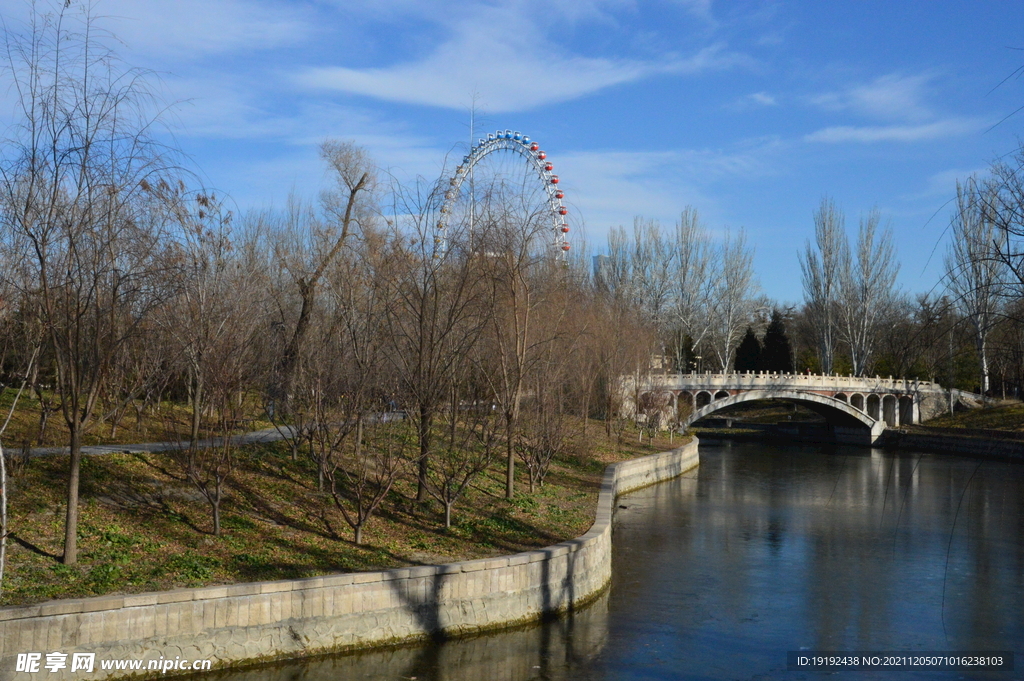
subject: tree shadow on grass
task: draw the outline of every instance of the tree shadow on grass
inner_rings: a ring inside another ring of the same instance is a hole
[[[279,525],[283,525],[291,528],[327,539],[338,539],[333,530],[327,531],[311,523],[292,517],[266,499],[263,495],[249,485],[233,477],[231,486],[251,507],[255,511]],[[297,499],[292,503],[305,511],[309,517],[311,509],[303,505]]]
[[[17,534],[12,532],[8,536],[24,548],[32,552],[42,556],[56,560],[60,560],[61,555],[48,552],[45,550],[21,537]]]

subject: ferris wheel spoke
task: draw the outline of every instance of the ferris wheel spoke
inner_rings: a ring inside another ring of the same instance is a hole
[[[537,143],[518,131],[499,130],[479,140],[456,168],[446,188],[435,235],[435,243],[440,255],[449,249],[448,233],[455,207],[462,193],[463,185],[468,181],[473,184],[473,170],[485,161],[503,152],[510,152],[524,159],[527,169],[536,175],[537,189],[544,192],[542,202],[550,217],[552,241],[557,257],[563,258],[570,247],[567,235],[570,230],[567,217],[569,209],[563,204],[564,191],[558,187],[560,181],[558,175],[554,174],[554,165]],[[475,218],[475,207],[470,208],[470,223]],[[476,202],[475,193],[470,200]]]

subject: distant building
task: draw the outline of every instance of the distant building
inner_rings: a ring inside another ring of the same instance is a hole
[[[611,263],[608,255],[596,255],[592,257],[593,267],[593,276],[595,284],[599,290],[606,291],[610,290],[609,279]]]

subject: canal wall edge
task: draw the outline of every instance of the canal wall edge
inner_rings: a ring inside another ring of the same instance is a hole
[[[0,609],[0,681],[26,681],[43,674],[52,681],[81,677],[81,672],[70,673],[72,653],[95,653],[96,667],[89,678],[106,679],[130,676],[162,676],[159,671],[146,671],[151,660],[211,660],[216,668],[422,639],[449,637],[510,626],[574,608],[602,591],[611,578],[611,523],[618,495],[675,477],[699,465],[698,441],[696,437],[677,449],[611,465],[605,470],[593,527],[582,536],[544,548],[496,558],[370,572],[83,599],[71,599]],[[18,653],[42,653],[38,673],[15,672]],[[101,670],[100,660],[142,660],[142,671]],[[66,653],[66,668],[46,671],[46,653]]]

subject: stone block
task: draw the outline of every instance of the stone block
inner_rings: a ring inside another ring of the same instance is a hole
[[[52,601],[39,604],[39,616],[44,617],[49,617],[70,614],[76,614],[81,612],[80,600],[75,599],[64,601]]]
[[[321,589],[324,585],[324,577],[313,577],[311,578],[306,578],[294,581],[294,590],[300,590]]]
[[[214,587],[207,587],[200,589],[193,590],[193,599],[196,600],[222,599],[227,597],[227,587],[221,586]]]
[[[355,573],[347,573],[345,574],[341,574],[326,576],[322,578],[323,580],[324,587],[338,587],[350,585],[354,583],[354,579]]]
[[[246,597],[242,598],[238,598],[236,604],[236,626],[242,628],[249,626],[249,618],[250,598]]]
[[[123,597],[118,597],[104,597],[85,599],[78,601],[80,605],[80,612],[92,612],[108,610],[118,610],[123,607],[124,600]]]
[[[185,602],[193,600],[193,590],[189,589],[178,589],[170,591],[157,593],[157,604]]]
[[[100,616],[102,620],[102,628],[101,641],[105,643],[125,640],[131,637],[130,629],[126,626],[128,619],[124,611],[118,610],[104,611]]]
[[[230,585],[226,587],[228,597],[241,597],[253,595],[261,593],[261,587],[262,583],[245,583],[243,584]]]
[[[286,596],[278,595],[270,599],[269,604],[270,605],[269,622],[278,623],[282,621],[284,608],[283,605],[283,601]]]
[[[131,629],[133,638],[149,638],[155,635],[156,624],[155,619],[155,608],[151,606],[145,607],[134,608],[130,611],[132,620]]]
[[[259,583],[259,593],[265,594],[272,593],[277,593],[291,591],[293,585],[291,581],[287,580],[280,581]]]
[[[36,617],[40,615],[41,609],[41,605],[35,605],[33,606],[6,608],[0,608],[0,621],[8,621]]]
[[[159,593],[149,593],[145,594],[126,595],[123,600],[124,604],[124,607],[129,607],[148,606],[157,604],[158,602]]]
[[[62,629],[60,620],[64,617],[58,618],[48,618],[42,621],[41,634],[41,639],[43,643],[46,652],[59,651],[62,644]]]
[[[354,573],[353,578],[353,584],[367,584],[382,581],[383,573],[379,572],[363,572],[361,573]]]

